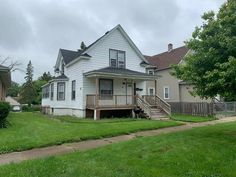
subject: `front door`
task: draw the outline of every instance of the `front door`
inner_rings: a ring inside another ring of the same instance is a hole
[[[132,94],[133,90],[132,92],[133,87],[132,89],[133,85],[132,87],[132,82],[127,82],[126,85],[126,104],[128,105],[132,104],[133,97]]]

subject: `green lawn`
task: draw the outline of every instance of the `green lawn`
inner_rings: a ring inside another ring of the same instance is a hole
[[[49,118],[39,113],[11,113],[8,118],[11,124],[10,128],[4,129],[0,129],[0,154],[13,151],[19,151],[29,149],[36,147],[40,147],[68,142],[72,142],[79,141],[87,139],[95,139],[103,137],[113,136],[121,134],[129,134],[127,133],[143,130],[163,128],[164,127],[180,125],[181,124],[174,121],[167,122],[161,121],[140,120],[134,119],[115,119],[95,121],[86,119],[82,120],[70,117]]]
[[[135,177],[218,177],[232,177],[236,176],[236,122],[199,128],[195,128],[187,131],[162,135],[151,137],[139,138],[126,142],[115,144],[85,152],[77,152],[65,155],[36,160],[26,161],[19,164],[11,164],[0,167],[0,176],[23,177],[29,177],[33,176],[44,177],[64,177],[68,176],[75,177]]]
[[[217,119],[213,116],[204,117],[202,116],[194,116],[190,115],[176,114],[172,114],[171,117],[171,119],[179,121],[190,122],[203,122],[213,120]]]

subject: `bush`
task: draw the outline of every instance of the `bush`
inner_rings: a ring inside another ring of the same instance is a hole
[[[28,105],[24,105],[23,107],[22,105],[22,111],[25,112],[29,112],[40,111],[41,110],[41,106],[39,105],[32,105],[30,108]]]
[[[41,105],[33,105],[32,107],[33,111],[41,111]]]
[[[25,112],[32,112],[33,110],[33,108],[28,106],[29,105],[23,105],[22,107],[22,111]]]
[[[0,128],[6,128],[8,124],[7,120],[6,119],[9,113],[11,108],[9,104],[10,103],[4,102],[0,102]]]

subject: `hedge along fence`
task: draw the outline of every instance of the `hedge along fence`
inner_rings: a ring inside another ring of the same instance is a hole
[[[204,116],[209,116],[213,115],[213,105],[212,103],[202,102],[172,102],[168,103],[171,105],[171,112],[174,113],[185,114],[189,115]]]
[[[8,124],[7,120],[6,119],[9,113],[11,108],[9,104],[10,103],[4,102],[0,102],[0,128],[6,128]]]

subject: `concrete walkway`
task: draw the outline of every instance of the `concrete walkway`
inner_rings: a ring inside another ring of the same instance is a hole
[[[219,123],[223,123],[236,121],[236,117],[229,117],[218,120],[210,121],[209,122],[195,123],[188,123],[184,125],[180,126],[164,128],[160,129],[144,131],[128,134],[130,135],[123,135],[114,137],[95,140],[91,140],[74,143],[68,143],[60,145],[53,146],[41,148],[35,148],[35,149],[18,152],[14,152],[0,155],[0,165],[7,164],[12,162],[17,163],[22,161],[27,160],[46,157],[51,156],[62,154],[70,153],[76,151],[84,151],[108,145],[109,144],[135,139],[137,137],[145,137],[158,135],[167,133],[176,132],[187,130],[191,129],[195,127],[201,127],[210,125],[214,125]]]

